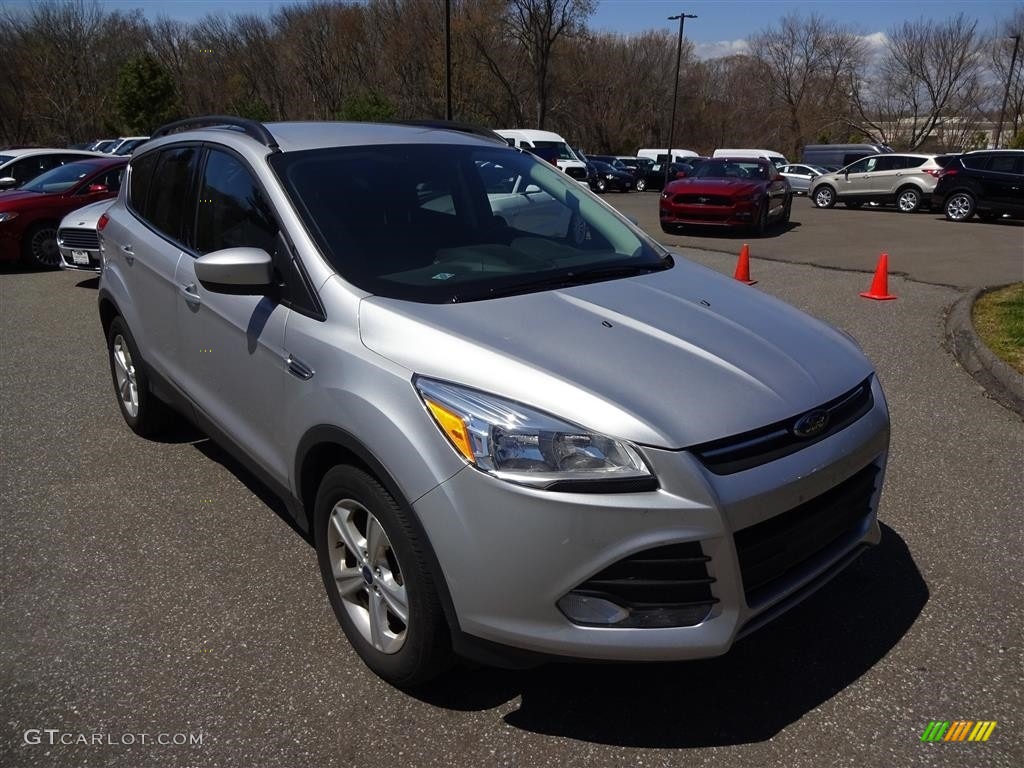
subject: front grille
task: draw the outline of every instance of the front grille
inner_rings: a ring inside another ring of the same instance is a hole
[[[98,233],[94,230],[77,228],[63,228],[58,231],[58,238],[63,246],[70,249],[95,250],[99,249]]]
[[[871,381],[870,377],[855,388],[811,411],[824,411],[828,416],[827,428],[810,438],[796,436],[793,430],[800,414],[761,428],[691,447],[691,452],[712,472],[720,476],[746,470],[778,459],[805,448],[829,437],[844,429],[870,411],[873,406],[873,396],[871,392]]]
[[[872,463],[847,480],[817,497],[775,517],[736,532],[734,538],[747,604],[753,606],[762,602],[781,586],[800,575],[801,567],[832,545],[839,547],[851,543],[853,538],[862,535],[864,519],[870,514],[878,467]]]
[[[703,552],[699,541],[664,546],[639,552],[611,565],[578,586],[570,594],[601,598],[621,606],[629,612],[628,618],[614,625],[620,627],[645,627],[690,626],[700,623],[718,600],[712,596],[710,585],[716,580],[708,575],[706,564],[711,560]]]
[[[684,194],[678,194],[673,197],[673,203],[692,205],[726,206],[731,207],[734,203],[733,199],[726,196],[714,195]]]

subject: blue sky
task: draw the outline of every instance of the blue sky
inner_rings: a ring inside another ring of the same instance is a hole
[[[868,35],[883,32],[907,20],[922,18],[944,19],[963,11],[967,16],[978,19],[983,29],[1009,16],[1022,0],[830,0],[643,0],[599,0],[598,10],[590,20],[591,27],[599,30],[631,33],[659,27],[676,30],[676,22],[668,22],[666,17],[683,12],[698,14],[699,18],[686,21],[686,37],[694,43],[701,58],[734,51],[739,41],[753,33],[775,24],[784,14],[795,11],[807,14],[815,12],[827,18],[849,25],[861,34]],[[194,20],[210,13],[269,13],[276,7],[302,0],[99,0],[109,10],[131,11],[139,8],[149,19],[164,15],[183,20]],[[12,6],[27,5],[32,0],[0,0],[0,5]]]

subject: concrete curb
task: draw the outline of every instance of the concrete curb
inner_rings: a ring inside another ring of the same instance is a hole
[[[991,352],[975,331],[972,320],[972,308],[979,295],[990,289],[976,288],[964,295],[954,303],[947,314],[945,332],[951,351],[958,362],[985,390],[990,397],[1024,418],[1024,376],[1017,372]]]

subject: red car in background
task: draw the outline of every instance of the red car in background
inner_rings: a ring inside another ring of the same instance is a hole
[[[90,159],[71,163],[50,170],[18,189],[0,193],[0,263],[22,260],[28,264],[56,269],[61,262],[57,241],[57,229],[62,217],[81,207],[117,195],[128,157]]]
[[[660,203],[660,222],[662,230],[668,233],[677,233],[686,225],[706,225],[750,228],[758,235],[763,235],[772,222],[785,223],[789,221],[792,202],[792,192],[788,182],[770,161],[753,158],[712,158],[703,161],[685,178],[670,182],[662,193]]]

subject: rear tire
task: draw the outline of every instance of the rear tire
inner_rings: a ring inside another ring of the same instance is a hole
[[[169,407],[151,392],[149,378],[135,341],[123,318],[118,315],[110,324],[107,336],[108,357],[117,401],[123,418],[131,430],[141,437],[152,438],[165,431],[173,413]]]
[[[764,236],[767,230],[768,226],[769,215],[768,211],[770,202],[768,198],[764,198],[761,203],[758,220],[752,229],[755,236],[760,237]]]
[[[425,683],[447,670],[453,661],[449,632],[425,554],[426,543],[417,535],[407,513],[375,478],[356,467],[341,465],[333,468],[324,475],[316,498],[314,519],[317,557],[327,594],[337,619],[353,648],[371,670],[396,687],[410,687]]]
[[[907,213],[914,213],[920,208],[922,201],[922,196],[920,192],[916,187],[908,186],[898,190],[896,194],[896,204],[900,212]]]

